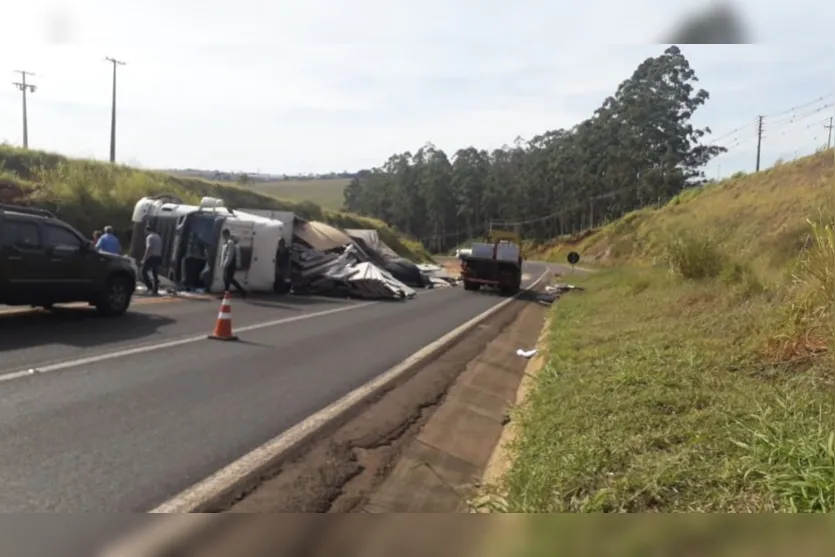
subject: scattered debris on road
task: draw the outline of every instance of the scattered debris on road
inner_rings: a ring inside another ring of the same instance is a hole
[[[538,351],[537,349],[525,350],[521,348],[519,348],[516,353],[517,355],[522,357],[526,359],[529,359],[536,355]]]
[[[545,292],[538,295],[537,298],[537,302],[543,305],[550,305],[560,298],[560,295],[566,292],[575,291],[585,291],[582,287],[575,286],[570,284],[559,283],[554,285],[549,285],[545,287]]]
[[[414,297],[416,291],[396,278],[389,272],[375,265],[367,259],[362,251],[354,245],[345,246],[340,254],[335,251],[323,252],[294,243],[291,247],[291,261],[293,265],[292,291],[297,294],[307,294],[330,295],[368,299],[408,299]]]
[[[457,286],[461,281],[457,273],[453,274],[449,269],[439,265],[429,264],[421,264],[417,266],[421,272],[429,281],[432,287],[440,287]]]

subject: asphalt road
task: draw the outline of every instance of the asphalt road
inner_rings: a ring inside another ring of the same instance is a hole
[[[213,328],[218,302],[184,301],[139,305],[124,319],[103,319],[86,310],[0,316],[0,486],[0,511],[8,513],[43,512],[129,513],[146,511],[200,480],[405,359],[409,355],[502,300],[499,296],[451,288],[425,292],[409,302],[364,302],[286,297],[272,301],[234,301],[233,324],[238,329],[279,320],[296,319],[241,332],[237,344],[199,339]],[[21,370],[179,340],[184,344],[85,363],[40,375],[1,377]],[[543,272],[546,266],[532,262],[525,267],[532,280]],[[341,308],[350,309],[324,315],[312,315]],[[73,529],[79,536],[90,529]]]

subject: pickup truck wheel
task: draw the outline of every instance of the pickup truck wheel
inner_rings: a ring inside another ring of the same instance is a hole
[[[123,277],[116,276],[108,279],[100,295],[100,299],[96,301],[95,306],[100,314],[107,316],[122,316],[127,310],[131,301],[132,291],[130,281]]]

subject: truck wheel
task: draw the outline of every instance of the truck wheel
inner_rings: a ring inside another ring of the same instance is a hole
[[[512,296],[516,295],[519,291],[519,287],[516,285],[506,285],[500,287],[500,293],[504,296]]]
[[[464,286],[465,290],[472,291],[477,291],[479,290],[481,285],[479,283],[475,283],[464,280]]]
[[[113,276],[106,282],[98,300],[96,301],[95,306],[99,313],[105,316],[112,317],[123,315],[127,310],[130,304],[132,295],[131,283],[127,278],[119,276]]]

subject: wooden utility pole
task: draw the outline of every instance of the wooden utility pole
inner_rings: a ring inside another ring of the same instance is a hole
[[[126,62],[109,57],[104,60],[113,64],[112,87],[112,98],[111,121],[110,154],[110,162],[115,164],[116,136],[116,103],[117,81],[117,65],[126,65]]]
[[[828,131],[827,146],[827,151],[831,146],[832,142],[833,130],[833,118],[831,115],[828,120],[828,124],[824,126]]]
[[[23,145],[24,149],[28,149],[28,125],[27,102],[27,92],[35,93],[37,85],[27,83],[26,78],[27,75],[34,76],[34,73],[20,70],[15,71],[21,75],[21,81],[12,83],[22,92],[22,104],[23,138]]]
[[[757,144],[756,163],[755,172],[759,172],[760,168],[761,152],[761,147],[763,127],[763,116],[758,116],[757,133]]]

